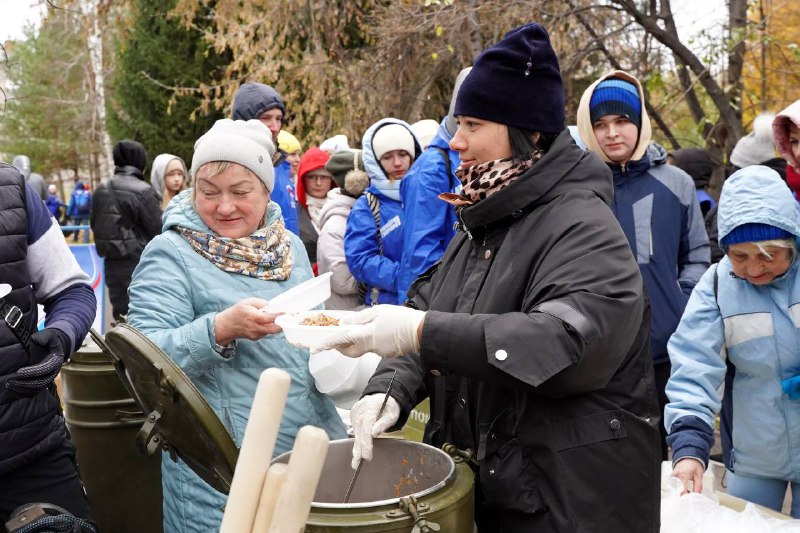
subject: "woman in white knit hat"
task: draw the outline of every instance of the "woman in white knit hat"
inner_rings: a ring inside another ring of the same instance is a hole
[[[345,253],[348,267],[357,281],[367,286],[365,301],[367,306],[382,303],[397,303],[398,270],[403,248],[403,212],[400,197],[400,181],[421,152],[420,145],[407,122],[392,118],[385,118],[372,125],[366,132],[362,141],[364,166],[370,179],[370,186],[361,197],[357,199],[348,218],[345,240]]]
[[[130,287],[129,323],[142,331],[183,369],[217,414],[240,447],[259,375],[267,367],[279,367],[291,375],[291,387],[275,449],[275,455],[291,450],[298,428],[308,424],[324,428],[331,439],[345,437],[345,430],[331,402],[316,390],[308,370],[308,351],[290,346],[274,321],[276,314],[262,312],[268,301],[284,291],[312,277],[309,261],[298,237],[285,229],[278,207],[269,201],[275,178],[271,159],[275,149],[266,126],[257,120],[237,121],[222,119],[196,142],[191,166],[195,187],[180,193],[167,207],[163,219],[163,233],[149,243],[135,272]],[[163,460],[164,532],[218,531],[226,498],[201,480],[183,463]]]

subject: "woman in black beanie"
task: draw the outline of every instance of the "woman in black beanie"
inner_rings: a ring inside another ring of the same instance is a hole
[[[534,23],[515,29],[481,55],[461,87],[454,111],[460,125],[449,146],[459,152],[462,193],[441,196],[457,206],[459,231],[439,263],[411,286],[408,307],[381,305],[360,312],[348,322],[364,324],[320,345],[355,357],[371,350],[385,358],[351,412],[355,435],[354,459],[372,459],[372,436],[403,425],[415,404],[430,395],[432,415],[425,432],[425,442],[438,447],[447,442],[476,453],[471,463],[476,474],[475,519],[479,532],[658,531],[660,502],[659,412],[653,385],[652,362],[648,352],[649,310],[639,271],[627,241],[609,207],[613,190],[610,171],[597,157],[577,147],[564,125],[564,96],[558,63],[545,29]],[[394,371],[397,377],[382,416],[376,416]]]

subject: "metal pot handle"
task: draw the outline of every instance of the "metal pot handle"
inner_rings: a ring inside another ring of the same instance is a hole
[[[456,462],[472,463],[478,467],[479,463],[474,452],[470,449],[462,450],[455,445],[450,443],[446,443],[442,446],[442,450],[450,456]]]
[[[412,495],[401,498],[399,504],[401,510],[411,515],[411,516],[414,521],[414,526],[411,531],[411,533],[432,533],[440,531],[441,527],[436,523],[428,520],[420,514],[423,507],[427,508],[426,504],[418,504],[416,497]]]

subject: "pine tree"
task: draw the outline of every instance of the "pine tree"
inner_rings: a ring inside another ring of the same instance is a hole
[[[227,61],[225,57],[214,52],[205,41],[196,25],[188,29],[168,14],[174,5],[174,1],[150,0],[137,0],[130,33],[118,41],[118,62],[112,83],[114,96],[109,105],[109,128],[114,142],[124,138],[136,140],[146,147],[149,163],[160,153],[170,153],[180,156],[189,164],[195,140],[212,126],[214,121],[224,117],[221,112],[208,107],[201,109],[203,97],[197,90],[187,89],[204,85]],[[198,13],[197,21],[202,21],[202,13]]]

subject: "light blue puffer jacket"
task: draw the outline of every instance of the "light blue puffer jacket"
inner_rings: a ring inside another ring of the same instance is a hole
[[[797,261],[781,276],[768,285],[758,286],[732,275],[730,259],[726,255],[719,264],[710,268],[695,287],[679,326],[667,344],[673,371],[666,389],[670,402],[665,409],[665,420],[674,459],[689,456],[707,461],[715,418],[722,405],[717,390],[729,373],[725,398],[731,432],[726,439],[726,466],[739,474],[800,482],[800,401],[791,399],[782,392],[781,381],[800,374],[800,278]],[[800,210],[790,191],[775,171],[761,166],[751,166],[738,171],[725,183],[719,204],[718,223],[720,239],[744,223],[761,223],[778,227],[800,236]],[[714,286],[715,267],[718,275],[716,298]],[[727,369],[726,356],[733,368]]]
[[[190,203],[188,189],[170,203],[163,216],[163,232],[148,244],[134,273],[130,289],[129,323],[142,331],[180,366],[207,400],[240,447],[259,375],[265,368],[275,367],[287,370],[292,381],[274,455],[290,450],[300,427],[309,424],[324,428],[331,439],[345,438],[345,430],[331,402],[314,388],[314,381],[308,370],[309,351],[289,346],[283,334],[270,335],[258,341],[238,339],[235,353],[229,360],[214,351],[214,318],[217,313],[248,297],[257,297],[269,300],[287,289],[312,277],[309,261],[298,237],[291,235],[294,264],[290,278],[285,281],[265,281],[223,271],[198,254],[173,228],[177,226],[210,232]],[[164,533],[218,531],[226,498],[207,485],[182,462],[173,462],[165,453],[162,464],[162,481],[164,493]],[[273,223],[280,218],[280,209],[271,201],[268,210],[268,223]]]

